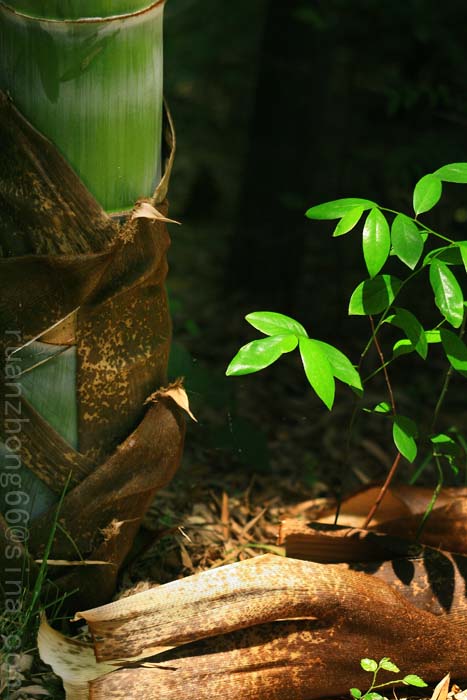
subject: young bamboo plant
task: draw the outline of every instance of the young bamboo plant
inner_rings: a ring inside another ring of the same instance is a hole
[[[351,688],[350,693],[353,700],[388,700],[385,696],[381,695],[380,690],[402,684],[408,686],[419,687],[427,687],[427,683],[416,674],[409,674],[400,679],[378,683],[378,674],[382,671],[398,674],[401,670],[388,657],[384,657],[378,662],[372,659],[368,658],[361,659],[360,664],[362,669],[367,672],[372,674],[372,680],[369,689],[363,693],[359,688]]]
[[[388,487],[403,456],[413,464],[420,450],[419,427],[414,419],[399,412],[387,367],[403,354],[416,353],[422,360],[426,360],[430,344],[441,344],[448,363],[439,398],[435,404],[430,433],[423,442],[425,456],[411,478],[414,483],[426,465],[434,459],[438,473],[438,482],[429,513],[443,482],[443,463],[447,463],[456,474],[465,463],[467,451],[466,438],[455,427],[446,433],[436,432],[437,422],[453,371],[467,377],[467,346],[463,340],[466,320],[464,293],[453,268],[460,268],[460,274],[467,272],[467,240],[457,241],[435,231],[419,220],[419,216],[431,210],[441,198],[443,183],[467,183],[467,163],[452,163],[420,178],[413,190],[414,216],[389,209],[367,199],[345,198],[314,206],[305,213],[308,218],[316,220],[337,220],[333,236],[341,236],[352,231],[364,216],[362,245],[364,259],[369,276],[357,286],[351,296],[348,309],[349,315],[368,316],[372,334],[365,344],[357,367],[338,349],[322,341],[310,337],[302,325],[290,317],[272,312],[253,312],[245,320],[268,337],[251,342],[241,348],[228,367],[227,376],[243,375],[258,371],[272,364],[282,355],[298,348],[309,384],[329,410],[333,408],[336,379],[350,386],[359,397],[363,396],[363,387],[376,373],[383,372],[389,400],[364,409],[384,416],[390,420],[396,454],[384,488]],[[435,328],[426,329],[410,309],[401,307],[397,302],[403,289],[415,290],[422,275],[428,275],[434,297],[434,303],[442,316]],[[378,337],[386,323],[402,331],[402,337],[394,344],[390,358],[386,359]],[[380,363],[376,371],[361,379],[363,363],[372,344],[376,348]],[[403,277],[384,273],[383,269],[390,255],[396,257],[410,272]],[[443,244],[424,254],[425,246],[429,239]],[[374,514],[374,510],[368,515],[367,524]]]
[[[131,209],[138,197],[152,195],[161,173],[162,89],[162,31],[164,0],[151,3],[147,0],[10,0],[0,3],[0,85],[27,119],[57,146],[92,194],[108,213],[120,213]],[[65,332],[38,339],[16,352],[23,368],[20,380],[23,395],[33,406],[73,448],[79,449],[76,386],[76,347],[70,322]],[[24,472],[23,478],[31,495],[33,516],[43,511],[57,498],[30,473]],[[27,249],[17,231],[12,231],[10,240],[2,242],[0,253],[3,257],[48,252]]]

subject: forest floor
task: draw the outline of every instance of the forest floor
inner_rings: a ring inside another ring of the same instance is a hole
[[[355,397],[347,387],[338,386],[334,411],[328,412],[306,383],[298,354],[288,356],[260,374],[238,378],[225,378],[225,369],[240,345],[254,338],[243,318],[250,309],[243,300],[225,299],[220,286],[222,261],[216,261],[216,247],[208,251],[201,241],[188,243],[189,232],[184,234],[186,246],[175,253],[169,288],[174,322],[174,350],[171,362],[171,378],[185,375],[187,392],[197,423],[187,418],[187,432],[183,462],[173,482],[157,494],[121,575],[117,597],[219,566],[269,552],[283,553],[277,539],[280,521],[288,516],[312,518],[318,507],[336,502],[358,488],[383,481],[396,455],[389,428],[381,416],[362,413],[349,435],[349,422],[355,407]],[[436,356],[425,374],[414,372],[409,360],[395,389],[397,401],[405,413],[429,423],[437,379],[433,381],[442,360]],[[31,700],[48,691],[56,699],[63,697],[58,680],[39,662],[34,652],[26,650],[21,671],[22,685],[10,700]],[[453,424],[467,426],[467,413],[463,387],[455,382],[439,428],[446,428]],[[384,382],[378,380],[365,396],[367,406],[387,399]],[[399,468],[397,479],[408,482],[414,469],[405,461]],[[437,485],[433,467],[428,467],[418,483]],[[192,269],[203,270],[203,284],[191,273]],[[357,362],[359,347],[355,341],[352,359]],[[447,483],[460,483],[448,476]]]

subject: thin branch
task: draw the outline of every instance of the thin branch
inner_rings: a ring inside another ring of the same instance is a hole
[[[401,454],[402,453],[398,452],[392,465],[385,482],[382,487],[375,502],[371,508],[367,516],[363,525],[363,529],[366,529],[369,525],[380,505],[393,479],[398,467],[401,458]]]
[[[434,432],[435,428],[439,415],[441,409],[444,402],[445,397],[447,393],[453,372],[453,368],[450,364],[446,373],[441,391],[437,402],[434,411],[433,418],[431,426],[431,432]],[[458,338],[462,340],[466,330],[467,312],[464,315]]]
[[[423,516],[417,531],[416,536],[416,541],[418,542],[421,536],[427,520],[431,513],[435,505],[442,488],[444,480],[444,477],[440,461],[438,456],[435,456],[435,460],[437,468],[438,474],[438,482],[429,504]]]
[[[402,455],[399,451],[396,456],[385,481],[380,491],[363,524],[365,530],[369,525],[380,505],[396,473]],[[380,359],[384,374],[389,397],[392,409],[393,417],[397,413],[394,395],[392,387],[387,370],[384,355],[378,339],[373,317],[370,314],[369,318],[372,330],[374,343]]]
[[[393,415],[396,415],[396,406],[392,387],[387,370],[386,361],[377,336],[373,317],[370,314],[369,318],[372,330],[374,344],[380,358],[383,371],[392,409]]]

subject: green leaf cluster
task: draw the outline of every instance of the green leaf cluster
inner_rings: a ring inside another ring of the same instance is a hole
[[[421,259],[426,241],[430,234],[448,241],[449,245],[430,252],[424,259],[421,267],[429,267],[429,278],[433,290],[435,303],[445,320],[455,328],[461,327],[465,306],[462,290],[454,273],[448,269],[449,265],[463,264],[467,271],[467,241],[454,242],[426,227],[417,220],[418,216],[431,210],[438,202],[442,194],[442,182],[467,183],[467,163],[455,163],[443,167],[432,173],[425,175],[416,183],[413,194],[414,218],[397,211],[390,225],[384,212],[392,212],[369,199],[345,198],[317,205],[307,210],[306,217],[317,220],[339,220],[332,235],[339,237],[352,231],[366,212],[362,235],[363,256],[370,279],[359,284],[350,300],[349,313],[359,315],[374,315],[384,312],[392,303],[403,283],[395,277],[379,274],[391,254],[412,270],[416,270]]]
[[[295,350],[298,346],[305,374],[310,385],[329,410],[333,407],[336,379],[346,384],[359,393],[363,393],[363,386],[358,372],[349,359],[337,348],[325,342],[310,338],[302,325],[290,317],[276,312],[262,311],[248,314],[245,319],[255,328],[268,337],[255,340],[241,347],[229,365],[226,372],[227,376],[236,376],[254,373],[271,365],[282,355]]]
[[[272,312],[256,312],[247,316],[247,321],[267,336],[242,347],[229,365],[227,375],[237,375],[255,372],[273,363],[283,354],[298,348],[307,380],[318,396],[329,409],[333,407],[336,380],[347,383],[360,397],[363,393],[363,384],[379,372],[384,371],[391,402],[381,402],[373,409],[362,409],[380,415],[391,421],[393,442],[399,454],[413,463],[419,451],[419,429],[414,421],[397,410],[386,367],[407,353],[415,353],[425,361],[432,345],[440,345],[447,360],[446,390],[452,372],[467,377],[467,345],[464,340],[465,318],[467,304],[459,275],[467,273],[467,240],[455,241],[425,225],[418,217],[432,209],[441,199],[444,183],[467,184],[467,163],[458,162],[446,165],[421,177],[415,185],[412,196],[414,216],[386,208],[372,200],[354,197],[338,199],[313,206],[306,211],[307,218],[319,221],[335,221],[333,237],[341,237],[350,233],[360,224],[362,229],[361,246],[368,277],[360,282],[351,294],[348,306],[348,315],[370,317],[372,333],[361,354],[360,369],[372,344],[377,346],[380,365],[363,380],[356,368],[344,354],[328,343],[309,337],[303,326],[292,318]],[[422,275],[427,275],[433,296],[433,301],[441,316],[440,322],[433,328],[427,329],[411,310],[396,303],[402,291],[410,289],[410,293],[417,294],[417,283]],[[457,434],[423,435],[423,444],[430,452],[429,457],[446,460],[454,471],[460,469],[460,452],[465,460],[467,453],[467,439]],[[402,334],[392,345],[390,357],[386,359],[381,348],[380,338],[390,326]],[[391,256],[410,271],[397,276],[386,272],[384,267]],[[445,394],[444,383],[440,398],[434,410],[434,424]],[[434,239],[438,247],[431,245]]]
[[[416,687],[425,687],[428,685],[417,675],[413,674],[409,674],[400,679],[382,683],[377,683],[377,677],[379,672],[383,670],[392,673],[399,673],[400,671],[397,665],[392,662],[389,657],[384,657],[378,663],[375,659],[363,658],[360,662],[361,668],[365,671],[373,674],[372,682],[368,690],[364,693],[358,688],[350,688],[351,697],[355,700],[388,700],[376,690],[386,687],[402,683],[405,685],[410,685]]]
[[[430,439],[433,455],[436,458],[444,460],[456,475],[460,472],[461,468],[465,466],[467,455],[467,442],[457,430],[453,429],[450,434],[446,433],[440,433],[432,435]]]

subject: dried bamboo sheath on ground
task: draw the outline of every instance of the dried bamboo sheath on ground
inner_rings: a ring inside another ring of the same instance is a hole
[[[97,662],[86,647],[79,647],[43,624],[39,636],[40,654],[63,679],[68,692],[67,700],[117,698],[189,699],[208,700],[219,695],[228,700],[310,700],[345,694],[366,675],[358,667],[358,659],[370,656],[383,657],[390,649],[392,657],[408,668],[415,668],[427,681],[436,682],[449,671],[458,682],[467,678],[467,662],[464,642],[467,629],[467,604],[464,593],[466,566],[464,557],[455,577],[456,595],[449,611],[430,612],[429,597],[423,600],[415,594],[421,580],[417,576],[406,589],[396,590],[393,584],[398,575],[383,580],[376,575],[354,571],[346,565],[326,565],[266,555],[189,577],[80,614],[92,631]],[[76,659],[81,658],[81,671],[76,671]]]

